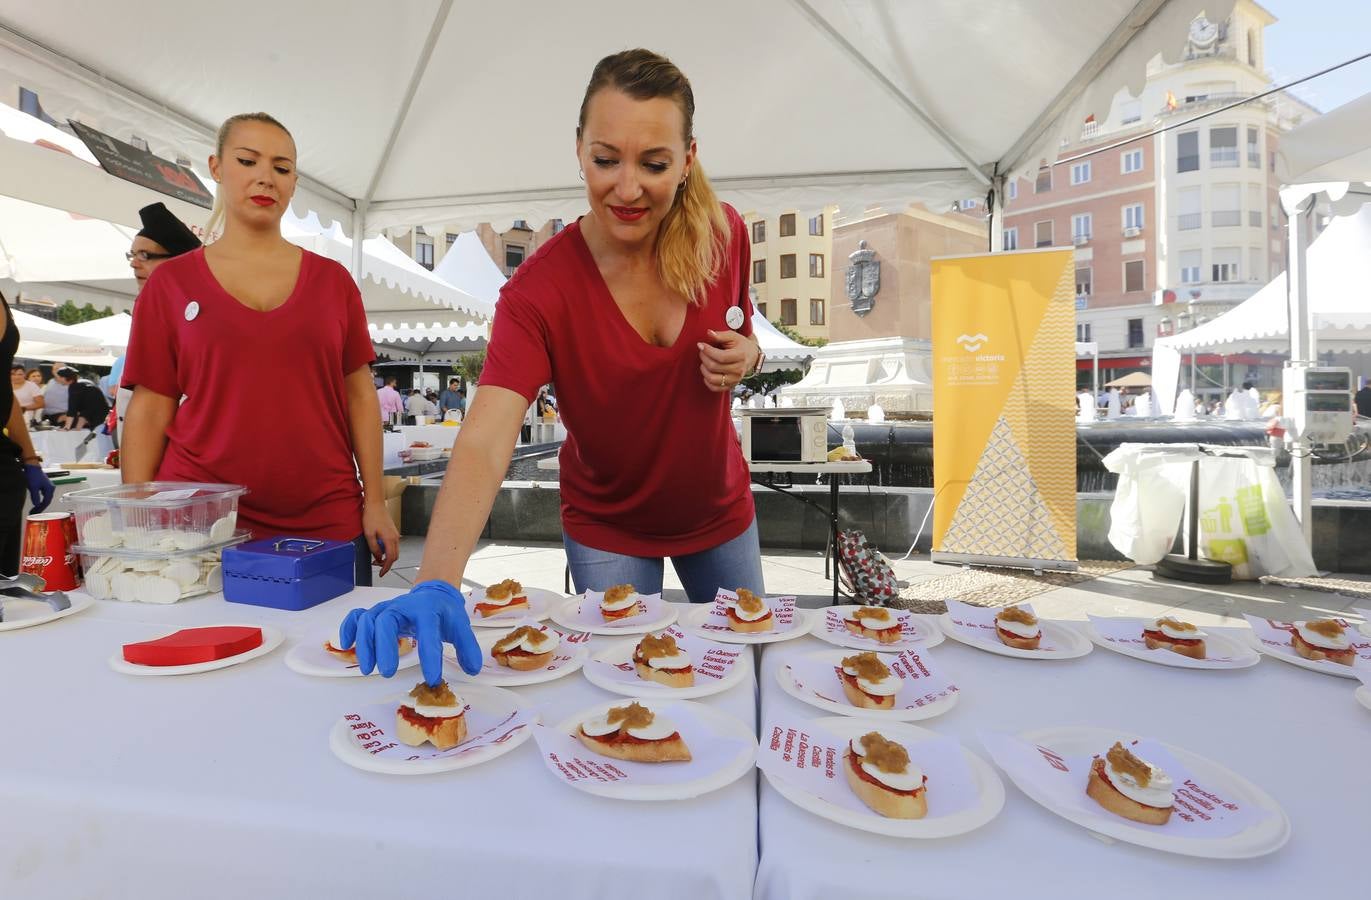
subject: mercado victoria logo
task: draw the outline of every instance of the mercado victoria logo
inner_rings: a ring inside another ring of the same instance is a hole
[[[118,177],[207,209],[212,208],[212,196],[191,169],[160,157],[131,144],[112,137],[74,120],[68,120],[76,135],[84,142],[106,171]]]
[[[975,334],[961,334],[954,340],[964,353],[943,356],[942,361],[946,370],[946,383],[950,386],[994,385],[1000,380],[1000,363],[1004,363],[1004,355],[980,352],[991,343],[991,338],[978,330]]]
[[[988,337],[982,333],[978,333],[974,335],[961,334],[955,341],[965,350],[970,353],[978,352],[984,344],[988,342]]]

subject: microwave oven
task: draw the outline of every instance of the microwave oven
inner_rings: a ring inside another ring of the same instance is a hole
[[[751,463],[824,463],[828,458],[828,409],[823,407],[742,409],[741,440],[744,457]]]

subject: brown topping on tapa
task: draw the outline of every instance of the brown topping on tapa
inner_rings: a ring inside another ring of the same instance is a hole
[[[522,585],[517,581],[510,579],[505,579],[498,583],[487,587],[485,592],[487,599],[496,600],[503,600],[522,593]]]
[[[457,698],[445,681],[440,681],[437,685],[432,687],[421,681],[408,693],[419,705],[441,707],[446,706],[457,707]]]
[[[853,656],[844,658],[841,663],[845,669],[852,669],[857,673],[856,677],[871,682],[879,682],[890,676],[890,671],[874,652],[864,652]]]
[[[1003,609],[997,613],[996,618],[997,620],[1017,623],[1028,626],[1033,626],[1038,624],[1038,618],[1021,607],[1012,606]]]
[[[1337,621],[1330,619],[1320,619],[1311,621],[1305,623],[1305,628],[1310,631],[1326,638],[1335,640],[1343,636],[1344,632],[1342,627]]]
[[[739,588],[736,592],[738,596],[737,607],[741,610],[750,614],[759,612],[766,607],[764,600],[745,588]]]
[[[671,657],[680,652],[674,638],[664,634],[659,637],[648,634],[637,645],[637,656],[645,661],[657,658]]]
[[[635,592],[633,584],[624,584],[610,587],[604,593],[604,602],[609,604],[620,602]]]
[[[871,763],[880,771],[887,774],[900,774],[906,772],[910,761],[907,750],[900,744],[888,740],[878,733],[873,731],[862,736],[859,742],[865,751],[864,761]]]
[[[1140,788],[1145,788],[1149,785],[1151,778],[1151,770],[1149,766],[1124,747],[1120,742],[1116,742],[1107,753],[1106,759],[1115,771],[1130,776]]]
[[[607,721],[610,725],[618,725],[621,731],[633,728],[643,728],[651,724],[655,718],[653,712],[635,701],[624,707],[615,707],[608,710]]]

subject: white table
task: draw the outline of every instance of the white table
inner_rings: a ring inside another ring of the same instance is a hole
[[[841,897],[882,898],[1112,898],[1286,898],[1307,895],[1318,872],[1335,881],[1352,872],[1366,855],[1371,826],[1370,714],[1352,698],[1357,681],[1325,676],[1264,657],[1256,667],[1235,671],[1192,671],[1146,663],[1098,648],[1080,660],[1045,663],[996,656],[949,640],[928,652],[963,690],[957,707],[937,718],[913,723],[958,739],[990,762],[976,735],[979,728],[1015,732],[1052,725],[1088,724],[1130,729],[1220,762],[1265,789],[1282,804],[1292,823],[1292,839],[1281,851],[1253,860],[1227,862],[1183,857],[1121,843],[1106,845],[1082,828],[1040,807],[1006,779],[1006,805],[997,820],[965,836],[937,841],[900,840],[851,830],[799,809],[764,783],[760,793],[761,859],[754,896],[768,900]],[[783,693],[774,670],[791,656],[831,646],[812,637],[765,648],[760,675],[763,723],[774,709],[806,720],[828,715]],[[1345,889],[1361,896],[1364,883]]]
[[[46,465],[54,465],[76,461],[76,450],[90,433],[86,430],[55,430],[30,431],[30,437],[36,453],[43,457]],[[97,433],[96,438],[87,445],[83,462],[103,461],[114,447],[108,435]]]
[[[422,426],[410,425],[399,426],[399,433],[403,439],[402,449],[406,448],[417,442],[426,442],[431,446],[445,449],[453,446],[461,426],[427,425]]]
[[[382,434],[383,438],[383,469],[393,468],[404,464],[399,455],[399,451],[405,448],[407,444],[403,435],[395,432],[384,431]]]
[[[558,782],[545,768],[532,739],[499,759],[460,772],[400,778],[362,772],[340,762],[328,749],[328,733],[345,706],[358,697],[385,699],[407,690],[420,676],[417,666],[391,680],[307,678],[286,668],[283,656],[297,640],[321,640],[353,606],[372,604],[396,592],[364,588],[306,612],[290,613],[226,603],[217,594],[168,607],[98,603],[94,609],[42,626],[0,634],[0,685],[4,685],[4,739],[0,754],[0,895],[31,900],[107,894],[156,898],[326,897],[331,898],[534,896],[643,899],[645,883],[662,895],[738,899],[751,893],[756,854],[756,772],[699,799],[669,803],[634,803],[593,797]],[[128,676],[111,671],[106,659],[124,644],[174,627],[233,622],[272,624],[287,631],[287,643],[262,658],[217,672],[177,677]],[[537,706],[545,722],[554,723],[584,707],[613,698],[576,674],[548,684],[514,689]],[[755,680],[703,701],[753,726],[756,707]]]

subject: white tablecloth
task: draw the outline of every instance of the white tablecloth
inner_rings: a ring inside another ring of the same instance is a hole
[[[448,448],[453,445],[461,426],[428,425],[422,426],[407,425],[399,427],[399,432],[403,438],[401,449],[407,448],[416,442],[426,442],[434,447],[443,448]]]
[[[167,607],[97,603],[96,608],[43,626],[0,634],[0,679],[5,739],[0,751],[0,896],[35,900],[94,895],[209,900],[216,898],[548,897],[565,898],[646,897],[735,898],[749,896],[756,864],[756,773],[701,798],[673,803],[635,803],[593,797],[562,784],[546,771],[532,739],[500,759],[459,772],[401,778],[357,771],[331,755],[327,735],[350,698],[390,698],[419,679],[419,669],[404,670],[395,680],[311,678],[289,671],[283,657],[296,640],[320,640],[352,606],[371,604],[396,592],[368,588],[299,614],[224,603],[218,594]],[[159,628],[237,622],[273,624],[287,631],[287,643],[262,658],[220,671],[180,677],[139,677],[115,673],[106,661],[122,644],[154,635]],[[577,674],[547,684],[516,689],[551,723],[611,697]],[[755,681],[703,701],[751,725],[755,722]]]
[[[1044,726],[1080,724],[1117,727],[1165,741],[1221,763],[1268,791],[1284,808],[1292,823],[1291,842],[1274,854],[1246,861],[1217,861],[1184,857],[1121,843],[1105,845],[1082,828],[1040,807],[1006,779],[1006,805],[997,820],[962,837],[932,841],[902,840],[851,830],[797,808],[764,782],[761,792],[761,855],[755,897],[791,900],[838,897],[883,898],[1112,898],[1289,898],[1308,894],[1315,884],[1338,884],[1351,895],[1364,896],[1366,883],[1356,875],[1371,838],[1371,715],[1352,698],[1357,681],[1322,675],[1266,658],[1253,668],[1234,671],[1199,671],[1159,666],[1098,648],[1080,660],[1047,663],[1000,657],[949,641],[928,652],[963,690],[957,707],[937,718],[913,723],[956,738],[990,762],[975,734],[980,728],[1016,732]],[[766,648],[760,673],[763,723],[774,708],[808,719],[828,715],[783,693],[774,670],[791,656],[831,646],[813,637]]]
[[[383,470],[402,465],[403,461],[398,455],[400,450],[405,448],[407,444],[403,435],[395,432],[383,432]]]
[[[67,431],[54,430],[31,431],[30,435],[35,451],[44,458],[45,464],[49,466],[76,461],[75,454],[78,447],[91,432],[84,430],[75,430]],[[97,434],[96,438],[86,448],[86,453],[81,462],[103,462],[114,446],[107,435]]]

